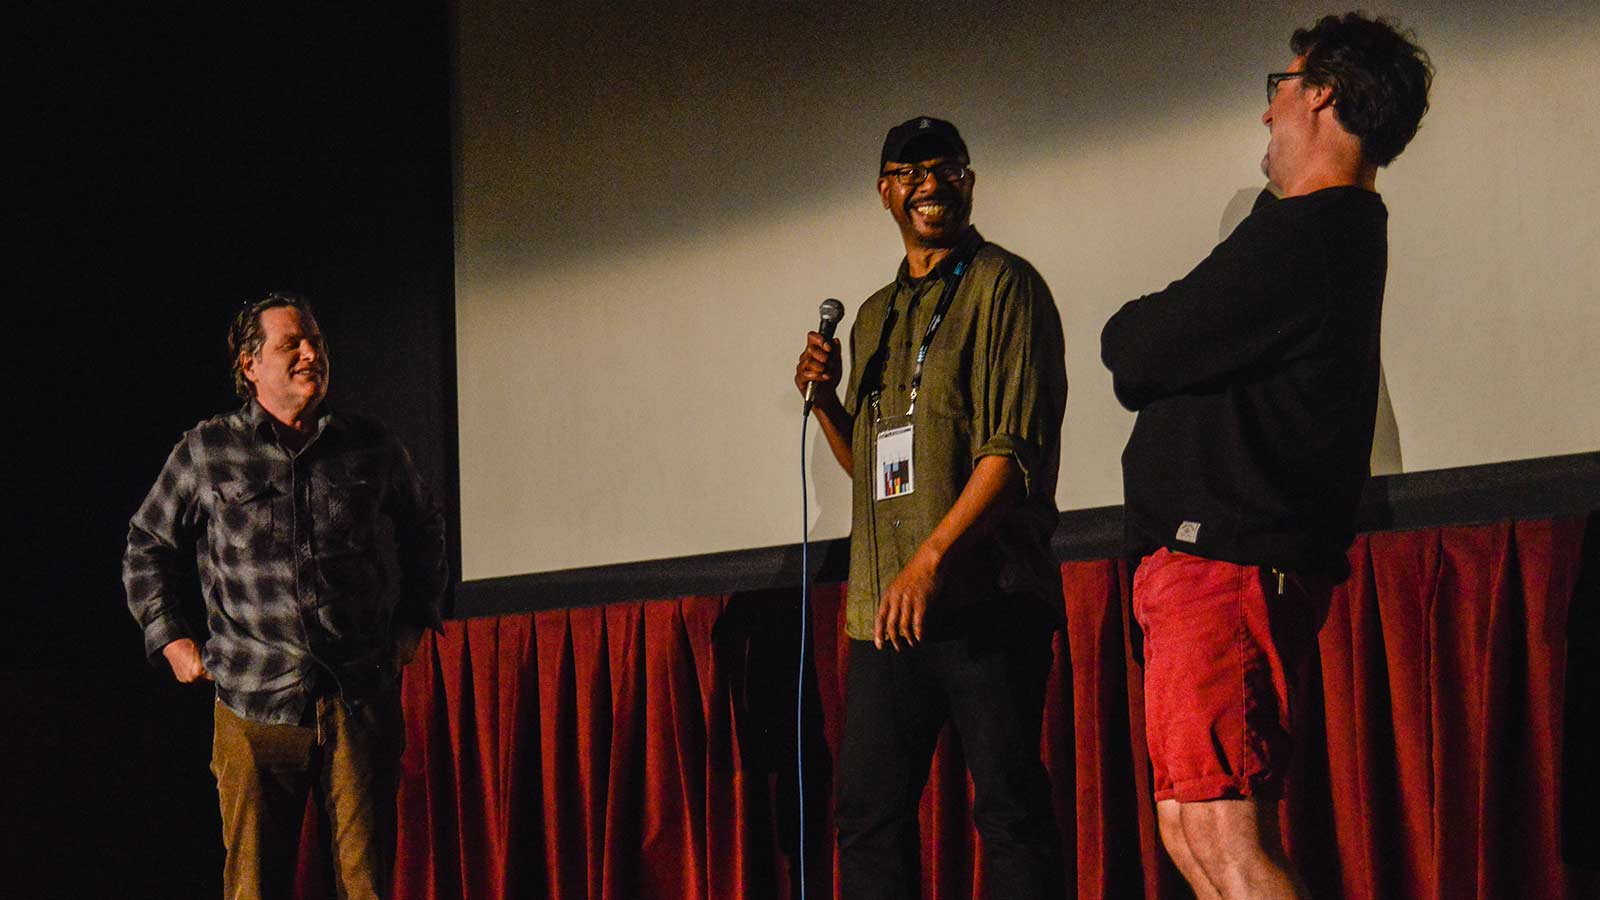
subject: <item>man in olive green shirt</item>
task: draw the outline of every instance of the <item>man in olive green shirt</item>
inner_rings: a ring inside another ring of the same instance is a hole
[[[939,732],[948,719],[958,732],[974,782],[974,821],[985,842],[985,884],[991,897],[1059,897],[1062,874],[1048,778],[1038,755],[1043,699],[1062,602],[1059,565],[1050,551],[1066,385],[1061,321],[1046,284],[1028,262],[984,240],[969,223],[974,177],[964,143],[953,124],[921,116],[892,128],[884,144],[876,187],[907,249],[896,279],[862,304],[851,332],[851,374],[843,400],[836,393],[842,370],[836,343],[812,332],[796,370],[796,386],[814,391],[814,412],[833,453],[853,481],[853,524],[846,628],[850,643],[845,736],[840,753],[837,813],[843,897],[911,898],[920,888],[917,809]]]

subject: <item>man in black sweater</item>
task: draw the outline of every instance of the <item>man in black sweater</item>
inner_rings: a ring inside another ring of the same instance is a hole
[[[1261,166],[1270,183],[1248,218],[1187,276],[1158,293],[1126,303],[1109,321],[1102,334],[1102,361],[1112,371],[1116,396],[1139,416],[1123,456],[1127,536],[1140,564],[1134,580],[1134,612],[1144,632],[1146,719],[1163,844],[1199,897],[1306,897],[1280,841],[1276,804],[1290,752],[1291,687],[1310,650],[1332,586],[1345,577],[1356,508],[1368,470],[1378,390],[1381,305],[1386,269],[1386,208],[1375,190],[1376,171],[1397,156],[1416,132],[1425,109],[1433,71],[1424,51],[1386,22],[1349,13],[1294,32],[1290,67],[1267,77],[1269,144]]]

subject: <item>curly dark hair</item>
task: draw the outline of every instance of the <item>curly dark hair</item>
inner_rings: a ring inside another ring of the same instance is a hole
[[[269,309],[280,307],[291,307],[300,311],[303,316],[316,318],[310,302],[297,294],[274,291],[260,298],[247,301],[243,304],[230,325],[227,341],[231,361],[235,392],[241,400],[249,400],[255,396],[255,387],[245,376],[240,354],[247,353],[253,357],[260,353],[265,336],[261,321],[262,314]]]
[[[1384,18],[1370,19],[1357,11],[1340,16],[1327,15],[1309,29],[1296,29],[1289,43],[1295,55],[1304,57],[1304,84],[1332,88],[1332,100],[1339,123],[1360,141],[1363,159],[1377,166],[1386,166],[1397,157],[1415,135],[1429,106],[1428,98],[1434,71],[1427,53],[1415,43],[1415,35]]]

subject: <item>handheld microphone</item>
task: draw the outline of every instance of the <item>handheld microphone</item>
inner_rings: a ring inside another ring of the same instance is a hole
[[[825,340],[831,340],[844,313],[844,305],[837,299],[830,298],[823,301],[819,307],[820,322],[817,330]],[[814,403],[815,382],[808,382],[806,388],[803,409],[803,415],[808,415]]]

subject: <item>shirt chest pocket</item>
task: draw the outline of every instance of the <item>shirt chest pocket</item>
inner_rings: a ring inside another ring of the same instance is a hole
[[[924,364],[922,381],[918,393],[917,405],[919,412],[924,410],[936,416],[966,420],[971,419],[975,409],[974,388],[972,383],[971,342],[961,339],[962,335],[939,333],[930,349]]]
[[[381,504],[381,485],[375,480],[341,475],[330,475],[312,479],[313,496],[312,500],[319,542],[325,548],[365,549],[373,545]]]
[[[285,494],[273,481],[254,479],[238,479],[220,482],[215,488],[215,499],[210,527],[213,537],[221,543],[236,550],[252,554],[271,552],[280,525],[277,507]]]

